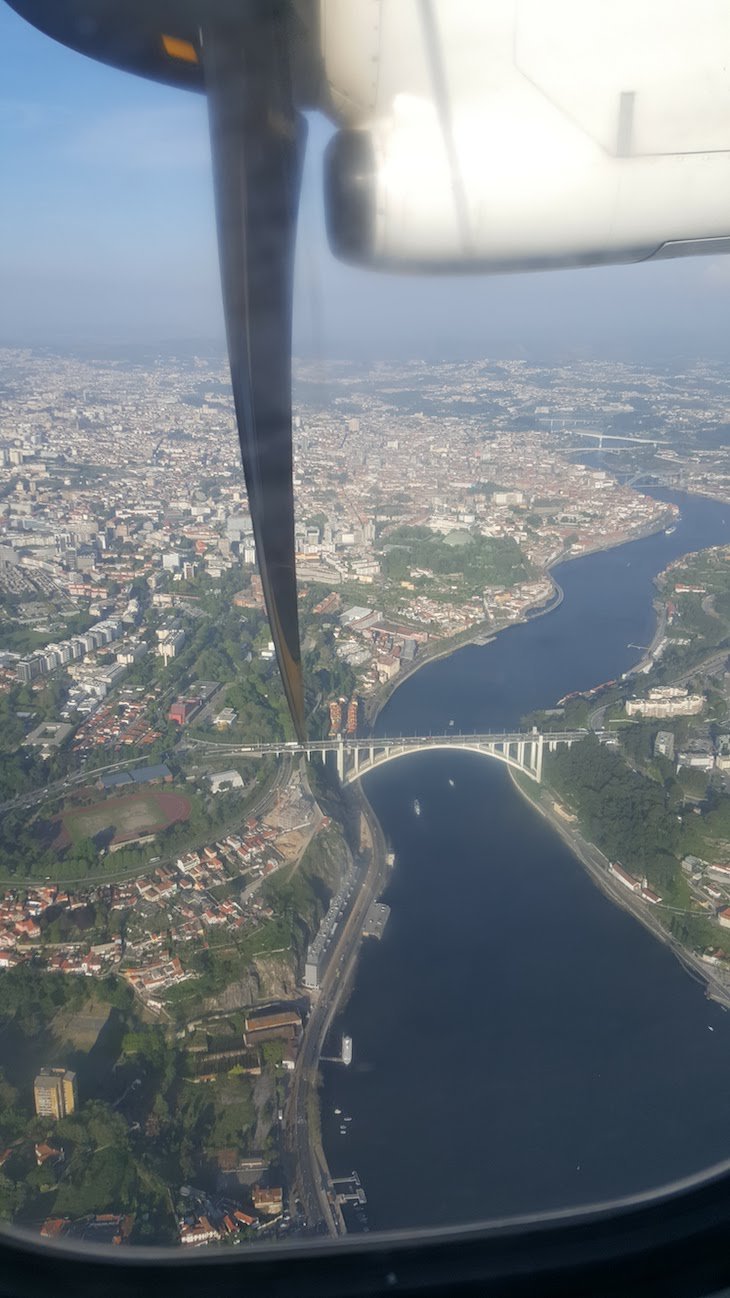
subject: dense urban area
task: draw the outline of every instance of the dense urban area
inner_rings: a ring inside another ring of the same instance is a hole
[[[333,997],[334,956],[364,934],[379,938],[388,915],[368,906],[391,863],[358,793],[340,789],[333,765],[286,751],[293,738],[266,620],[223,357],[95,358],[5,349],[0,390],[0,1214],[48,1237],[206,1247],[343,1228],[337,1193],[303,1168],[302,1123],[317,1146],[316,1071]],[[429,658],[550,610],[563,596],[550,571],[556,563],[676,525],[677,509],[641,492],[651,481],[730,501],[729,386],[720,369],[695,364],[683,372],[593,361],[558,367],[488,361],[463,364],[299,365],[295,389],[296,538],[309,734],[321,738],[365,734],[388,692]],[[655,924],[730,997],[730,546],[687,555],[665,570],[656,585],[657,632],[632,673],[525,718],[526,728],[585,730],[585,737],[548,755],[539,804],[566,836],[599,849],[611,888]],[[256,743],[280,745],[279,754],[241,751]],[[329,1045],[349,1062],[347,1040]]]

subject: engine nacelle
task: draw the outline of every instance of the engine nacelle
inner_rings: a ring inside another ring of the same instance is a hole
[[[330,142],[325,161],[325,205],[330,247],[341,260],[364,266],[413,272],[516,271],[637,261],[658,257],[730,251],[730,154],[725,150],[638,154],[619,146],[610,151],[566,115],[555,111],[523,112],[518,101],[475,104],[452,120],[443,120],[432,100],[404,94],[396,98],[392,115],[361,128],[340,130]],[[626,141],[631,141],[631,102],[624,107]]]

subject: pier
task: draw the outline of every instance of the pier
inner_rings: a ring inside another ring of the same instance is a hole
[[[337,1204],[341,1206],[347,1204],[358,1204],[364,1206],[368,1201],[357,1172],[353,1171],[349,1177],[333,1178],[331,1183]]]
[[[390,914],[390,907],[383,903],[377,901],[372,903],[368,911],[363,925],[362,934],[363,938],[370,938],[381,939]]]

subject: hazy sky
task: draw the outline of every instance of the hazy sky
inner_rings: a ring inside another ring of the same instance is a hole
[[[0,1],[0,342],[150,341],[223,336],[204,100],[108,69],[59,46],[23,22]],[[297,264],[295,347],[299,352],[376,357],[389,355],[420,356],[633,354],[640,358],[671,354],[730,353],[730,258],[700,259],[634,267],[497,277],[413,279],[356,271],[334,262],[327,247],[321,208],[321,154],[330,127],[317,118],[312,123],[303,194]]]

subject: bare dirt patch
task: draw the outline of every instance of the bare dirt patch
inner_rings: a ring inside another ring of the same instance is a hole
[[[146,790],[132,795],[105,799],[102,803],[80,810],[69,810],[62,815],[63,827],[72,842],[78,842],[84,838],[95,838],[99,835],[108,835],[110,844],[120,843],[136,838],[139,834],[160,832],[173,823],[189,819],[190,801],[181,794],[152,790]]]

